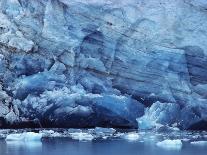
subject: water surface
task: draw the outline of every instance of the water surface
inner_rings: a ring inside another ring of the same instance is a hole
[[[100,138],[95,138],[92,140],[75,140],[71,138],[66,136],[62,137],[46,137],[41,140],[43,141],[29,142],[17,142],[15,141],[7,142],[3,139],[0,140],[0,155],[193,155],[197,154],[202,155],[207,155],[207,144],[195,145],[191,144],[191,142],[198,141],[203,141],[207,140],[206,132],[198,133],[189,133],[191,132],[185,133],[178,132],[172,133],[159,133],[153,132],[149,133],[143,132],[138,132],[139,138],[135,139],[128,139],[123,137],[126,133],[117,134],[121,136],[114,135],[110,137]],[[161,148],[156,145],[157,142],[164,140],[165,139],[181,139],[183,144],[181,148],[175,148],[171,149]]]

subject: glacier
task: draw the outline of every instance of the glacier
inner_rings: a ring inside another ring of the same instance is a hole
[[[207,124],[207,38],[207,4],[205,0],[120,0],[118,4],[116,0],[37,0],[0,0],[0,128],[45,127],[70,127],[74,128],[91,127],[97,127],[138,128],[142,130],[151,129],[162,129],[166,125],[168,129],[177,128],[184,130],[207,130]]]

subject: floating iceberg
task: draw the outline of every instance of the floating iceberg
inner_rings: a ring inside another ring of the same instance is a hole
[[[94,136],[92,134],[80,132],[73,132],[75,133],[70,133],[72,139],[73,139],[81,141],[90,141],[94,139]]]
[[[199,146],[203,145],[207,145],[207,141],[194,141],[192,142],[191,143],[191,144],[196,145],[201,145]]]
[[[74,133],[83,132],[81,131],[83,130],[74,128],[70,128],[66,131],[69,133]]]
[[[42,133],[27,132],[23,133],[19,133],[11,134],[7,135],[6,140],[7,141],[41,141],[42,137]]]
[[[41,132],[43,135],[43,137],[63,137],[65,136],[60,133],[56,132],[52,130],[42,130]]]
[[[96,134],[98,136],[103,136],[101,137],[108,136],[112,136],[116,131],[116,130],[112,128],[108,128],[96,127],[93,132],[95,133],[93,134]]]
[[[94,129],[89,129],[88,132],[94,135],[95,135],[96,138],[108,139],[106,138],[111,137],[115,134],[116,130],[112,128],[107,128],[97,127]]]
[[[99,133],[112,134],[116,132],[116,130],[112,128],[107,128],[97,127],[94,129],[95,133]]]
[[[156,145],[161,148],[166,149],[177,149],[175,150],[179,149],[178,150],[182,148],[182,141],[180,140],[163,140],[165,141],[158,142]]]
[[[122,136],[123,138],[129,141],[136,141],[140,138],[139,137],[138,133],[132,132],[131,133],[127,133]]]

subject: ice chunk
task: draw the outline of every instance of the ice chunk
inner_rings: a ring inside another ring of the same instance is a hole
[[[131,133],[127,133],[122,136],[123,138],[129,141],[136,141],[140,138],[139,137],[138,133],[132,132]]]
[[[64,136],[60,133],[56,132],[52,130],[42,130],[41,132],[43,135],[43,137],[62,137]]]
[[[25,133],[21,133],[11,134],[7,135],[6,140],[7,141],[41,141],[42,135],[42,133],[27,132],[23,132]]]
[[[182,141],[178,139],[176,140],[170,140],[168,139],[157,143],[156,145],[161,148],[168,149],[178,149],[178,150],[182,148]]]
[[[69,129],[68,130],[69,133],[73,133],[82,132],[82,130],[81,129],[71,128]]]
[[[145,111],[145,115],[140,118],[137,119],[138,124],[138,128],[141,129],[151,129],[161,125],[165,125],[169,126],[176,122],[177,119],[179,115],[180,111],[180,107],[178,104],[172,103],[163,103],[156,101],[158,102],[153,103],[151,107]]]
[[[107,128],[97,127],[94,129],[89,129],[89,132],[95,135],[97,139],[97,137],[99,137],[104,139],[108,139],[106,138],[113,136],[116,131],[116,130],[112,128]]]
[[[196,145],[207,145],[207,141],[195,141],[191,142],[191,144]]]
[[[96,134],[101,133],[103,133],[109,135],[110,134],[111,135],[115,133],[116,131],[116,130],[112,128],[108,128],[96,127],[94,130],[94,131]]]
[[[94,136],[92,134],[81,132],[73,132],[75,133],[70,133],[72,139],[78,140],[81,141],[90,141],[94,139]]]

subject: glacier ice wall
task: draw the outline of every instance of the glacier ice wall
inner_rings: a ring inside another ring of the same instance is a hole
[[[118,2],[114,0],[29,0],[0,0],[0,7],[0,122],[0,126],[11,125],[18,125],[38,122],[46,127],[79,127],[102,126],[133,127],[137,126],[136,118],[141,119],[146,117],[158,122],[170,125],[174,124],[183,129],[206,129],[207,123],[207,45],[207,4],[205,0],[122,0]],[[174,107],[174,103],[177,110],[175,119],[166,119],[169,108]],[[150,106],[152,110],[144,110]],[[157,113],[161,111],[164,115]]]

